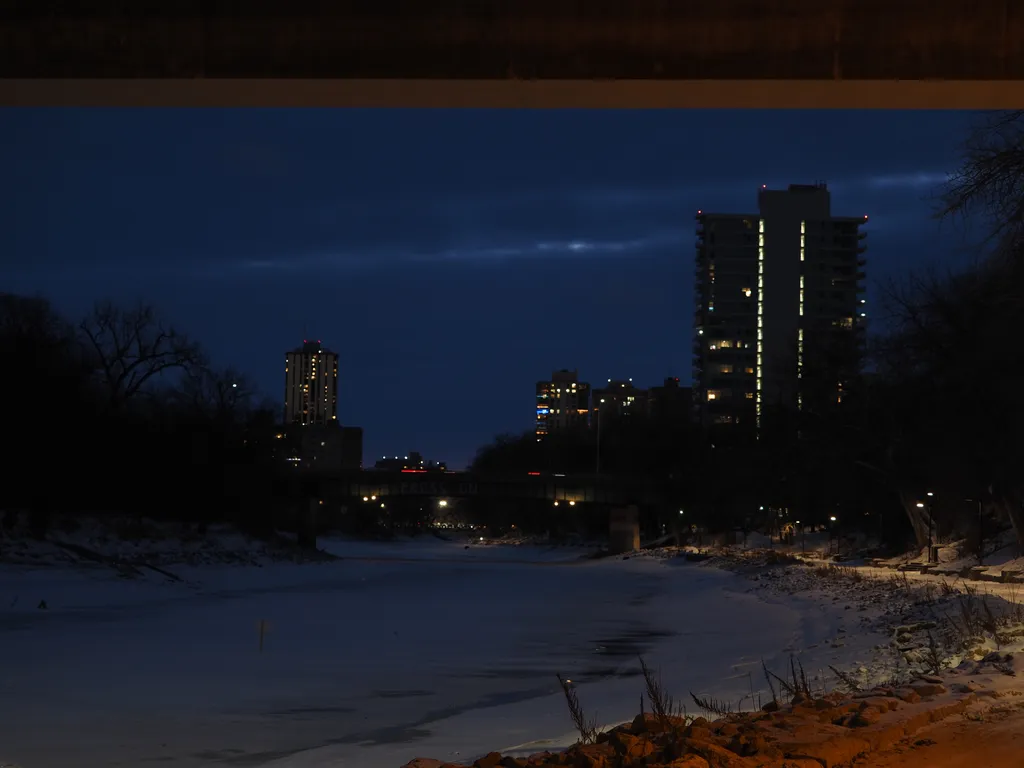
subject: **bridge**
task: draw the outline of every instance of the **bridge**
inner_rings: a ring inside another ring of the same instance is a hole
[[[104,0],[87,9],[51,0],[3,4],[0,15],[0,104],[49,104],[274,105],[584,107],[657,106],[727,107],[845,106],[908,107],[945,106],[997,107],[1021,106],[1024,77],[1024,6],[1017,0],[978,0],[971,4],[941,0],[717,0],[708,3],[671,0],[519,0],[501,5],[468,0],[342,0],[332,4],[288,2],[233,6],[197,0],[166,0],[141,7],[126,0]],[[244,84],[236,78],[277,78]],[[22,78],[48,78],[27,84]]]
[[[572,476],[534,472],[498,475],[410,470],[394,471],[367,470],[339,474],[309,473],[297,472],[308,513],[299,524],[307,536],[316,528],[318,519],[330,516],[332,507],[340,513],[347,508],[368,504],[389,507],[426,500],[471,499],[509,511],[518,519],[529,517],[557,526],[573,518],[592,531],[606,526],[610,550],[620,552],[638,549],[640,540],[641,518],[665,512],[669,500],[664,488],[657,488],[650,479],[601,476]],[[552,518],[551,512],[563,512]]]
[[[536,472],[498,475],[451,472],[390,471],[366,470],[348,474],[311,476],[313,484],[328,496],[352,499],[414,497],[439,499],[456,498],[471,498],[487,500],[539,500],[566,506],[589,504],[605,507],[632,505],[658,505],[666,502],[665,495],[647,479],[549,474]]]

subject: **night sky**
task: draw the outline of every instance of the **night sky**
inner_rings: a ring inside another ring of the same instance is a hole
[[[364,461],[414,450],[461,468],[494,434],[532,428],[534,383],[559,367],[577,368],[588,382],[632,377],[637,385],[655,385],[671,374],[689,380],[695,211],[755,212],[758,187],[828,181],[835,215],[868,215],[868,282],[892,277],[929,261],[965,259],[961,235],[932,220],[931,191],[957,163],[958,148],[975,116],[969,113],[680,111],[602,112],[255,110],[4,110],[0,119],[0,290],[44,295],[71,317],[85,313],[96,299],[145,300],[204,345],[216,362],[239,367],[275,400],[283,400],[284,352],[313,337],[339,353],[339,420],[365,429]]]

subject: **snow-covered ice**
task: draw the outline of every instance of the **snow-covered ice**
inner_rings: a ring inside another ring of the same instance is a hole
[[[638,654],[643,654],[677,696],[706,692],[733,701],[762,688],[761,658],[774,668],[787,669],[791,652],[801,653],[808,674],[877,643],[879,638],[851,638],[842,649],[831,644],[841,626],[856,629],[843,606],[755,594],[746,578],[720,570],[654,557],[583,559],[580,551],[564,548],[472,546],[437,541],[378,544],[325,541],[324,548],[344,559],[331,562],[254,566],[168,566],[184,582],[172,582],[155,573],[126,580],[108,568],[0,566],[0,759],[35,768],[127,766],[271,766],[275,768],[396,768],[417,755],[467,761],[492,749],[520,748],[525,753],[574,741],[555,672],[574,679],[584,706],[607,725],[629,720],[639,709]],[[260,622],[265,629],[263,650],[259,648]]]

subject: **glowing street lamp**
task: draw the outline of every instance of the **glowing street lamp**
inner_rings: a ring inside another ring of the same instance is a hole
[[[438,502],[438,506],[442,508],[447,507],[448,503],[447,500],[442,499]]]

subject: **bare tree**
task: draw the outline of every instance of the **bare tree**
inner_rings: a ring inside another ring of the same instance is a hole
[[[185,403],[194,410],[218,421],[233,422],[243,419],[252,409],[256,392],[255,388],[243,374],[231,368],[215,370],[202,364],[189,367],[182,381],[180,392]]]
[[[169,371],[185,371],[203,363],[203,357],[197,345],[172,327],[164,325],[150,306],[141,303],[129,310],[121,309],[108,300],[96,305],[92,313],[80,323],[79,328],[84,344],[91,355],[112,408],[120,408],[137,396],[153,378]]]
[[[1024,109],[992,114],[974,128],[963,147],[963,156],[960,168],[951,175],[939,194],[937,215],[942,219],[957,219],[964,221],[978,215],[985,221],[985,243],[995,248],[997,253],[1019,255],[1024,244]]]

